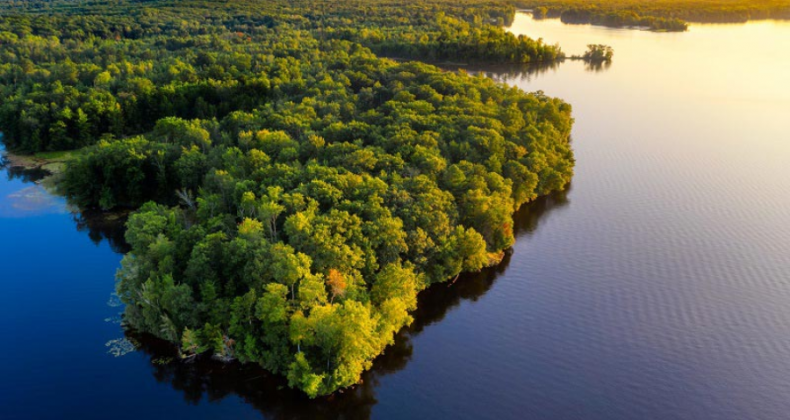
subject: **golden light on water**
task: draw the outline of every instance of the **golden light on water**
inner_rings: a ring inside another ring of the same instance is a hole
[[[598,75],[592,83],[611,84],[612,90],[638,92],[645,102],[654,104],[652,112],[659,116],[668,107],[682,108],[710,121],[711,126],[726,126],[728,130],[742,130],[736,141],[751,142],[749,127],[760,126],[778,134],[759,139],[763,146],[782,154],[790,152],[790,139],[785,134],[790,113],[790,21],[755,21],[737,25],[738,31],[728,24],[692,24],[687,32],[669,33],[599,27],[583,25],[566,25],[555,19],[536,22],[527,14],[518,14],[510,30],[515,33],[531,34],[539,24],[539,32],[533,32],[549,44],[559,43],[568,55],[581,54],[591,42],[611,45],[615,51],[614,62],[608,70]],[[729,141],[701,136],[700,141]],[[561,71],[574,71],[567,62]],[[717,105],[713,110],[709,104],[714,101]]]

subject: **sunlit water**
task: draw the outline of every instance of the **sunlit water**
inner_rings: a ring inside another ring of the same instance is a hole
[[[540,90],[573,103],[576,122],[573,134],[578,167],[569,193],[542,200],[517,214],[518,240],[510,257],[502,266],[423,293],[414,327],[404,332],[354,391],[312,402],[284,388],[283,382],[251,367],[189,366],[167,362],[168,349],[144,339],[131,348],[116,320],[120,308],[112,305],[113,275],[121,256],[101,237],[114,236],[66,211],[62,199],[42,200],[37,187],[21,178],[0,178],[0,285],[0,374],[0,418],[290,418],[481,419],[785,419],[790,411],[790,98],[790,24],[763,22],[740,25],[693,25],[689,32],[668,34],[560,24],[557,20],[538,21],[520,13],[510,30],[561,44],[568,54],[581,54],[588,43],[609,44],[616,50],[612,66],[594,71],[580,62],[567,62],[554,69],[535,73],[503,68],[487,74],[529,91]]]

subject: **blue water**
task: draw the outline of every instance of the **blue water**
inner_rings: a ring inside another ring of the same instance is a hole
[[[488,69],[485,74],[527,90],[540,90],[573,103],[576,122],[573,133],[578,168],[569,192],[537,201],[516,214],[517,244],[501,266],[423,291],[413,326],[402,333],[355,390],[313,401],[286,388],[283,381],[252,366],[167,363],[173,350],[156,341],[123,333],[112,293],[123,244],[112,224],[70,211],[62,199],[49,196],[28,177],[0,176],[0,419],[314,418],[377,419],[630,419],[777,420],[790,414],[790,144],[787,121],[790,110],[790,85],[777,76],[790,72],[790,25],[771,22],[737,25],[692,26],[686,34],[665,34],[533,21],[520,13],[511,30],[562,44],[572,54],[589,42],[610,44],[615,48],[615,62],[608,68],[594,69],[574,61],[539,73],[517,69]],[[753,51],[748,60],[733,60],[732,51]]]

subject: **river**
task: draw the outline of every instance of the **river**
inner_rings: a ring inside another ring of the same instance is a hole
[[[311,401],[255,367],[167,363],[172,354],[157,341],[123,335],[113,281],[123,244],[118,231],[77,212],[33,182],[37,175],[5,170],[0,182],[0,245],[2,289],[0,296],[1,373],[0,418],[9,419],[271,418],[424,419],[658,419],[776,420],[790,411],[790,205],[790,24],[767,21],[736,25],[693,25],[683,34],[560,24],[558,20],[537,21],[519,12],[510,30],[561,45],[568,54],[581,54],[589,42],[611,45],[615,51],[613,64],[596,69],[574,60],[549,69],[498,68],[472,69],[526,90],[560,97],[574,105],[576,173],[570,190],[527,206],[516,215],[517,241],[510,256],[498,267],[422,292],[415,322],[375,364],[360,387],[328,399]]]

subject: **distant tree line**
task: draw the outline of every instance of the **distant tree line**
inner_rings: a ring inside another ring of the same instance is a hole
[[[689,22],[728,23],[742,22],[759,19],[790,19],[790,0],[768,0],[762,1],[740,0],[622,0],[603,1],[598,0],[515,0],[517,7],[532,9],[536,18],[559,18],[566,23],[593,24],[614,27],[634,26],[647,27],[654,30],[671,31],[686,31]]]

